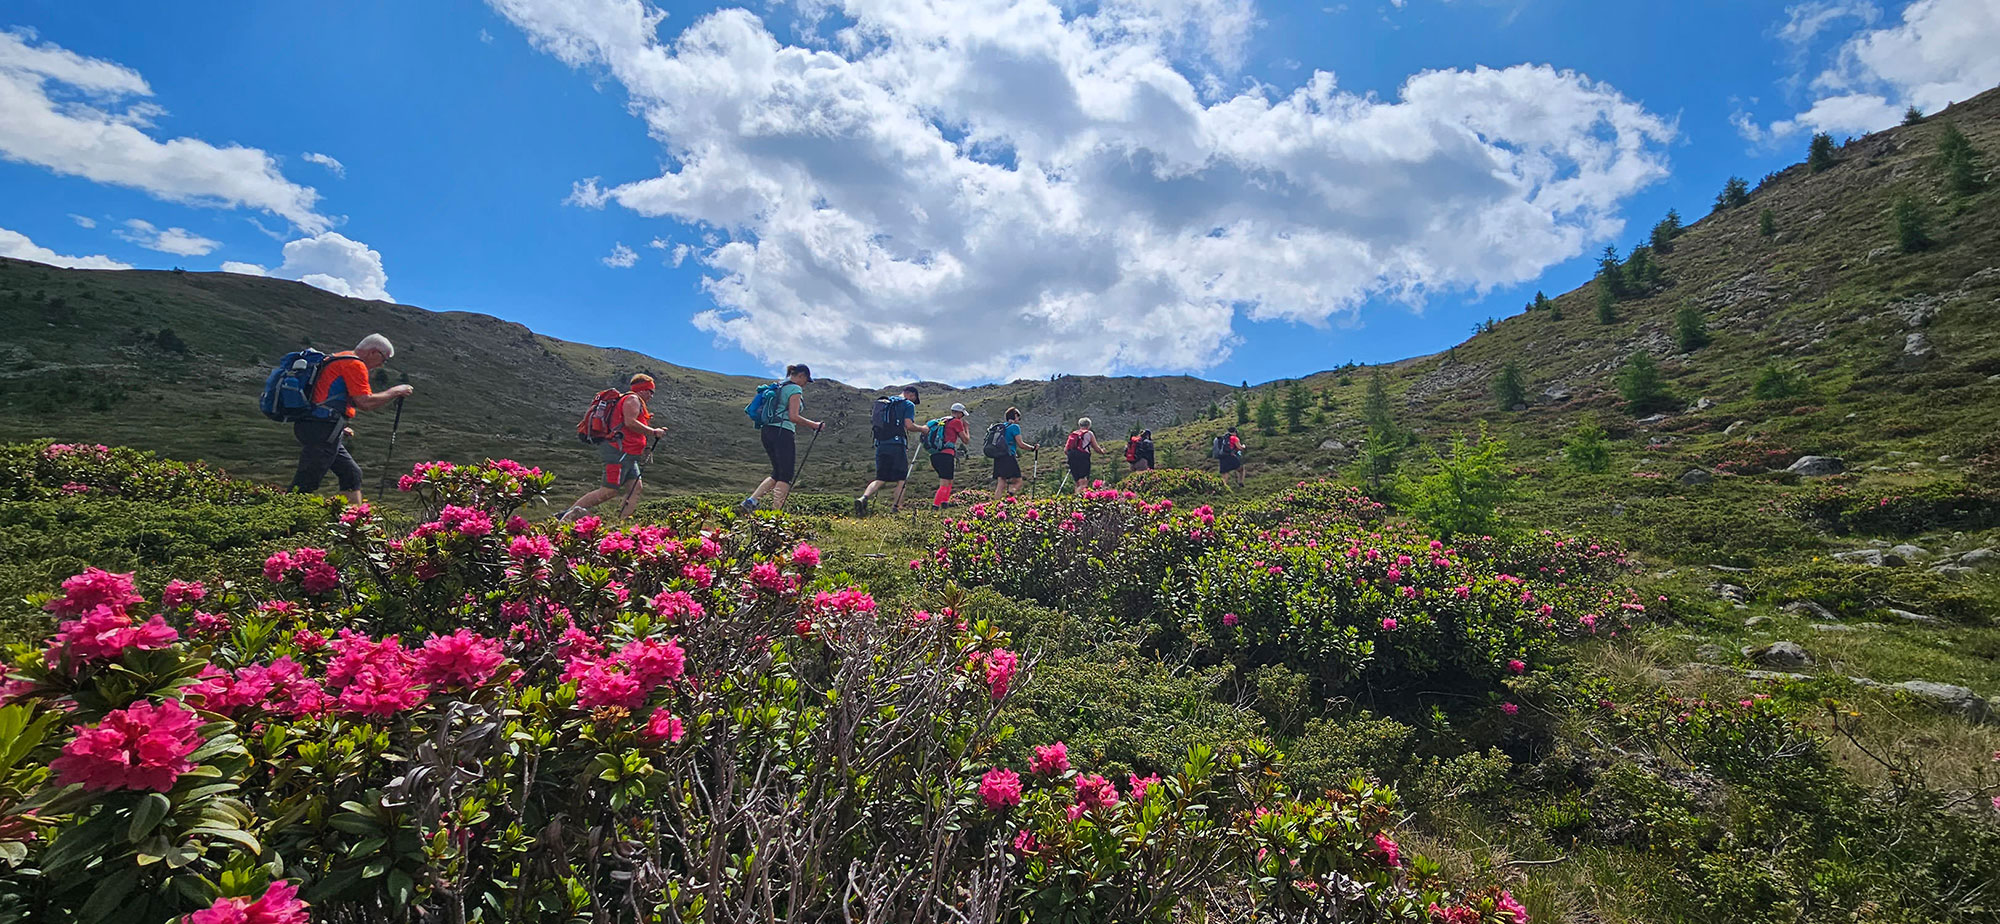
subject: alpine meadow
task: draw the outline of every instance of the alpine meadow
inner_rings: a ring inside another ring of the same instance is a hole
[[[1897,924],[2000,921],[2000,88],[1870,132],[1765,129],[1801,159],[1758,180],[1717,176],[1713,203],[1629,220],[1580,287],[1540,292],[1440,353],[1231,384],[1189,375],[1085,375],[858,388],[807,368],[868,368],[861,358],[801,355],[782,377],[726,374],[550,336],[510,319],[353,296],[306,273],[108,268],[0,256],[0,924],[528,924],[534,922],[985,924],[1268,922]],[[821,65],[882,37],[857,26],[812,59]],[[544,37],[530,49],[575,67],[576,48]],[[618,196],[579,181],[571,211]],[[689,131],[632,102],[656,134]],[[14,72],[0,46],[0,120]]]

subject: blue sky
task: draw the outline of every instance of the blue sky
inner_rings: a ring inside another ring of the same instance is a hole
[[[1476,322],[1581,283],[1606,242],[1629,248],[1671,206],[1694,221],[1731,173],[1754,179],[1800,158],[1811,130],[1858,134],[2000,82],[2000,0],[1606,3],[1547,0],[1104,0],[1083,8],[1030,0],[856,0],[734,7],[589,0],[244,3],[15,0],[0,18],[0,254],[77,265],[261,272],[425,307],[487,312],[566,339],[637,349],[686,366],[756,374],[794,360],[866,385],[917,377],[961,383],[1063,372],[1182,373],[1253,382],[1436,351],[1461,340]]]

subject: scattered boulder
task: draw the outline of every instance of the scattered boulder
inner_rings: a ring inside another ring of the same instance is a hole
[[[1935,351],[1929,342],[1926,334],[1920,330],[1907,334],[1903,352],[1902,360],[1905,366],[1918,365],[1926,363],[1935,357]]]
[[[1832,559],[1845,563],[1879,567],[1884,564],[1884,553],[1878,549],[1857,549],[1848,551],[1833,553]]]
[[[1728,425],[1723,432],[1725,436],[1732,436],[1746,427],[1750,426],[1750,422],[1746,420],[1737,420]]]
[[[1975,569],[1955,564],[1940,564],[1930,569],[1931,573],[1947,580],[1957,581],[1966,579],[1977,573]]]
[[[1816,602],[1808,601],[1794,601],[1783,606],[1782,610],[1788,613],[1830,621],[1838,618],[1831,611]]]
[[[1944,621],[1937,617],[1894,608],[1890,608],[1885,611],[1892,617],[1902,621],[1918,625],[1935,626],[1942,626]]]
[[[1552,385],[1544,391],[1542,397],[1550,403],[1561,403],[1569,401],[1572,396],[1571,390],[1565,386],[1557,385]]]
[[[1333,439],[1329,439],[1319,444],[1319,449],[1323,451],[1336,452],[1344,452],[1347,447],[1343,442]]]
[[[1726,651],[1720,645],[1709,643],[1698,647],[1695,654],[1696,658],[1702,662],[1713,664],[1726,660]]]
[[[1756,670],[1743,671],[1742,677],[1754,681],[1801,681],[1811,679],[1810,675],[1801,673],[1791,672]]]
[[[1796,460],[1786,471],[1803,476],[1821,476],[1839,474],[1845,471],[1846,466],[1844,460],[1837,457],[1809,455]]]
[[[2000,570],[2000,553],[1991,548],[1978,548],[1959,554],[1955,560],[1955,565],[1977,571],[1989,571]]]
[[[1893,546],[1888,552],[1908,561],[1913,561],[1928,558],[1930,553],[1921,547],[1906,543]]]
[[[1759,628],[1774,622],[1774,618],[1767,615],[1761,615],[1748,618],[1744,622],[1744,627],[1754,629]]]
[[[1987,703],[1969,688],[1931,681],[1913,680],[1890,685],[1892,689],[1904,692],[1929,703],[1943,711],[1974,719],[1985,715]]]
[[[1684,486],[1696,486],[1709,483],[1714,480],[1713,475],[1707,471],[1700,468],[1691,468],[1679,478],[1679,483]]]
[[[1745,603],[1749,598],[1749,592],[1743,587],[1727,583],[1717,583],[1710,588],[1726,601],[1733,603]]]
[[[1828,624],[1814,623],[1809,627],[1816,632],[1829,633],[1840,633],[1857,631],[1857,627],[1839,624]]]
[[[1708,397],[1701,397],[1695,401],[1690,410],[1694,412],[1706,411],[1716,406],[1716,402]]]
[[[1744,647],[1741,652],[1754,663],[1766,667],[1795,669],[1811,664],[1813,659],[1801,646],[1789,641],[1777,641],[1764,646]]]
[[[1636,421],[1637,425],[1653,425],[1658,424],[1670,419],[1670,415],[1663,413],[1657,413]]]

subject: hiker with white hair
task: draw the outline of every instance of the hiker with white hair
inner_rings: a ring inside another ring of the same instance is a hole
[[[396,354],[393,344],[380,333],[370,333],[351,350],[322,357],[311,372],[307,405],[293,417],[294,434],[302,449],[290,490],[299,493],[315,493],[330,470],[336,476],[340,492],[351,504],[362,502],[362,471],[343,441],[354,432],[346,425],[358,411],[375,411],[413,393],[411,384],[399,384],[379,393],[371,391],[370,375]]]
[[[1077,428],[1069,433],[1065,446],[1069,475],[1076,482],[1075,489],[1079,494],[1087,487],[1092,468],[1092,455],[1097,454],[1109,454],[1111,450],[1103,446],[1092,431],[1090,418],[1083,417],[1078,420]]]

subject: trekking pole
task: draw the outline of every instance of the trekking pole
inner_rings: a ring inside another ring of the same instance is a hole
[[[795,468],[792,486],[793,491],[797,491],[801,475],[804,468],[805,462],[809,460],[811,452],[823,427],[815,430],[812,439],[808,442],[808,447]]]
[[[1033,453],[1033,465],[1032,469],[1033,473],[1029,483],[1029,497],[1032,502],[1039,475],[1039,447],[1037,446]]]
[[[380,502],[385,494],[390,473],[390,468],[400,423],[400,419],[405,398],[397,397],[396,402],[394,419],[392,425],[391,437],[383,466],[382,476],[378,484],[378,489],[376,501]]]

